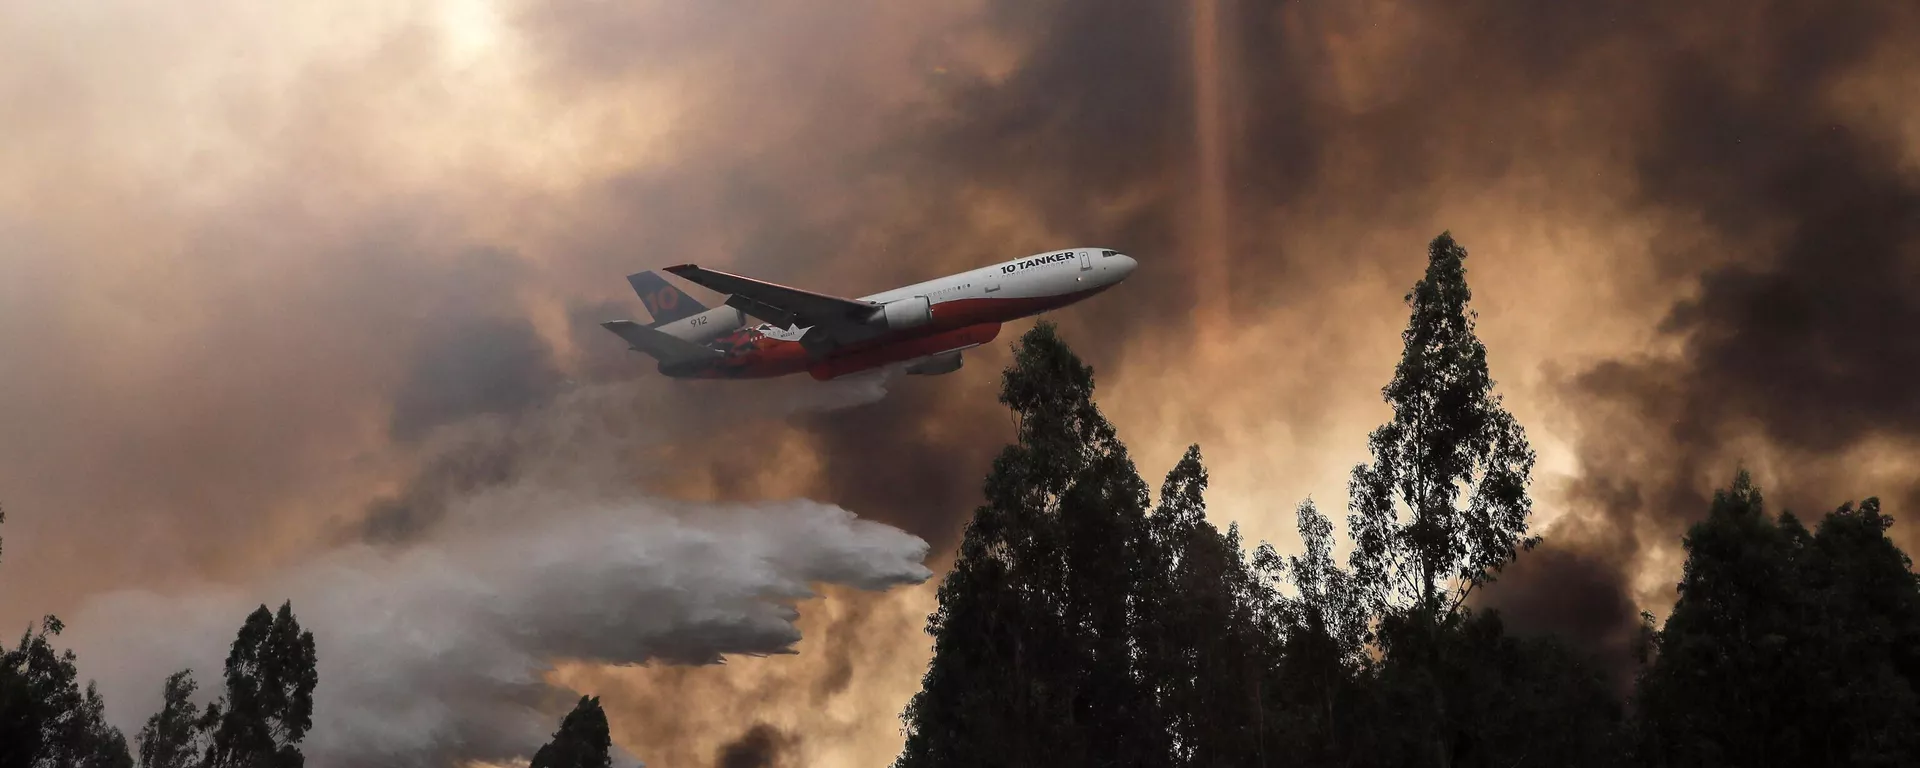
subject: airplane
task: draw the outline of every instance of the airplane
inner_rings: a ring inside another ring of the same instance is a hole
[[[805,371],[821,382],[902,362],[908,375],[945,375],[961,368],[963,351],[994,341],[1004,323],[1064,307],[1110,289],[1128,277],[1138,264],[1132,257],[1106,248],[1075,248],[1037,254],[858,298],[841,298],[688,264],[666,267],[664,271],[728,296],[722,306],[709,308],[650,270],[627,276],[654,321],[646,326],[627,319],[601,323],[636,350],[656,359],[659,372],[675,379],[754,379],[779,377]],[[763,321],[749,328],[748,317]]]

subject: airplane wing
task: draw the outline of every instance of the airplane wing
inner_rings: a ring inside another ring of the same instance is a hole
[[[625,340],[636,350],[641,351],[665,363],[672,363],[721,357],[723,353],[718,350],[700,346],[671,335],[631,321],[621,320],[604,322],[602,326]]]
[[[664,268],[668,272],[718,292],[731,295],[727,303],[746,313],[778,325],[818,326],[828,328],[864,322],[880,305],[875,303],[831,296],[783,286],[688,264]]]

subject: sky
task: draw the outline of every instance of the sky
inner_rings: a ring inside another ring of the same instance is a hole
[[[190,665],[208,688],[230,635],[253,605],[289,600],[320,642],[315,765],[508,763],[534,748],[579,694],[601,696],[621,750],[652,765],[881,765],[900,747],[899,715],[926,665],[932,593],[1012,423],[993,397],[1019,322],[952,376],[756,382],[666,382],[597,322],[644,316],[623,275],[687,261],[848,297],[1059,247],[1115,247],[1142,264],[1123,286],[1051,317],[1096,373],[1098,398],[1152,486],[1196,442],[1211,470],[1210,514],[1289,551],[1301,499],[1337,515],[1389,381],[1428,240],[1448,230],[1461,242],[1496,386],[1538,450],[1534,522],[1546,539],[1482,598],[1522,631],[1555,633],[1620,665],[1639,610],[1665,615],[1683,556],[1679,535],[1744,465],[1778,508],[1808,515],[1878,495],[1909,552],[1920,542],[1904,515],[1920,498],[1920,134],[1920,7],[1882,0],[1706,2],[962,0],[950,3],[531,0],[0,3],[0,505],[0,627],[58,612],[117,724],[131,733],[157,705],[165,674]]]

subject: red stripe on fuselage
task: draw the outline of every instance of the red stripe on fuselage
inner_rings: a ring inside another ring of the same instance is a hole
[[[799,342],[769,338],[752,329],[738,331],[718,341],[727,354],[725,358],[680,375],[695,378],[770,378],[788,375],[826,365],[837,376],[863,369],[843,370],[835,361],[854,356],[890,362],[891,355],[876,350],[984,324],[999,324],[1032,316],[1078,302],[1112,287],[1103,286],[1088,290],[1048,296],[1026,297],[975,297],[941,302],[930,306],[931,322],[916,328],[888,333],[835,349],[822,359],[814,360]],[[940,353],[945,349],[933,349],[913,356]]]
[[[924,335],[869,347],[856,352],[832,355],[807,369],[816,380],[827,380],[883,366],[988,343],[998,336],[1002,324],[995,322],[966,326],[931,335]]]

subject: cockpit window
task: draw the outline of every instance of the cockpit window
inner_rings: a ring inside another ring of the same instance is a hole
[[[1116,252],[1112,250],[1104,250],[1101,252],[1102,258],[1110,257],[1116,255]]]

